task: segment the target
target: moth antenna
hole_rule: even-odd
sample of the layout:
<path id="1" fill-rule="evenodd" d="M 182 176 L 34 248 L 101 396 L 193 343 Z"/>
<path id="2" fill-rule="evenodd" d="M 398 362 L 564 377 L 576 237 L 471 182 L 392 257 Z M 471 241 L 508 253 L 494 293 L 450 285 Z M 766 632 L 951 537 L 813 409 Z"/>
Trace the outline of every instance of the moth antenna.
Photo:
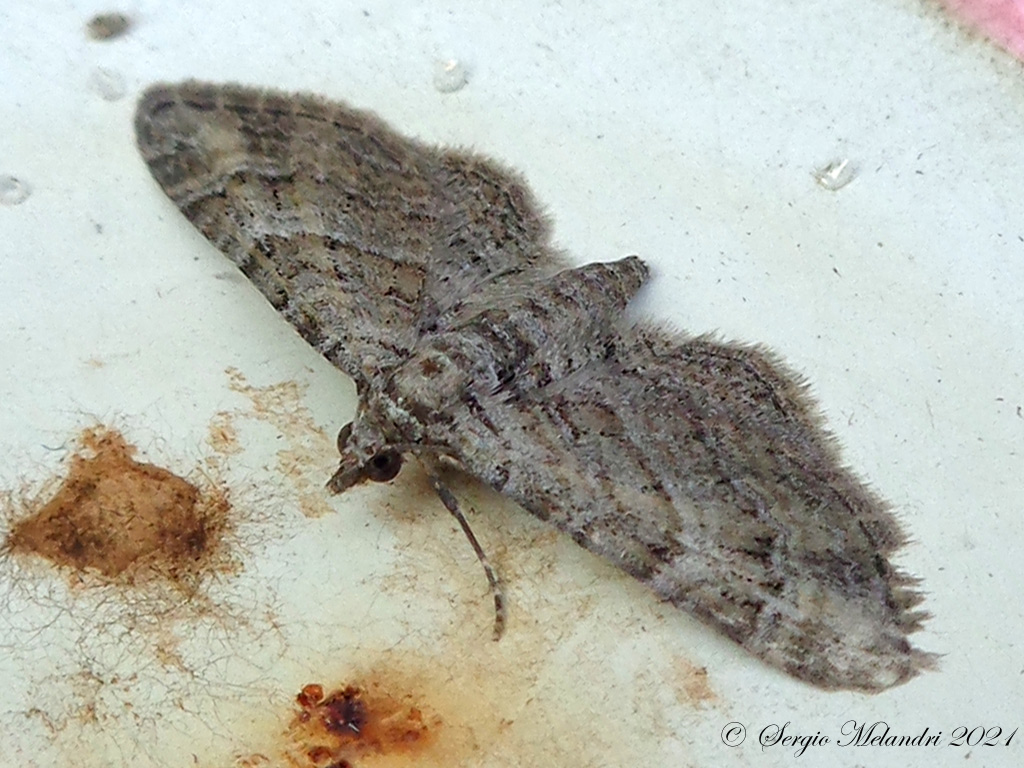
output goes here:
<path id="1" fill-rule="evenodd" d="M 479 560 L 486 574 L 494 601 L 495 614 L 493 632 L 493 640 L 498 641 L 504 633 L 506 617 L 505 599 L 498 578 L 485 553 L 477 540 L 461 510 L 455 497 L 434 471 L 428 470 L 431 483 L 443 504 L 458 522 Z"/>

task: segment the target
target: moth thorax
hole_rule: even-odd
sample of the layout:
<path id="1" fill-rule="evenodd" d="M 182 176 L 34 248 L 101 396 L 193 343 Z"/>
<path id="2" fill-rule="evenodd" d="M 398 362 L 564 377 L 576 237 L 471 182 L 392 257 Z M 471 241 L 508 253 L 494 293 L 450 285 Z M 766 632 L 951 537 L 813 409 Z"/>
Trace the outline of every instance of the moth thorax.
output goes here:
<path id="1" fill-rule="evenodd" d="M 467 381 L 467 373 L 444 352 L 437 350 L 425 350 L 412 358 L 395 373 L 392 384 L 393 400 L 402 408 L 413 415 L 421 411 L 436 412 L 458 398 Z"/>

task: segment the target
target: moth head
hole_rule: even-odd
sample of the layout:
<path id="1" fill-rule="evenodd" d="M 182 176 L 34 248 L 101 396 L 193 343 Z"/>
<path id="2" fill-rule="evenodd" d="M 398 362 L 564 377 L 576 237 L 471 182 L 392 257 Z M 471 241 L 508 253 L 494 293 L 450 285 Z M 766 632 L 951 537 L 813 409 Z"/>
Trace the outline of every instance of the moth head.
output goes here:
<path id="1" fill-rule="evenodd" d="M 403 459 L 401 453 L 388 446 L 380 433 L 373 429 L 355 427 L 351 421 L 338 432 L 337 445 L 341 459 L 340 466 L 328 483 L 328 489 L 339 494 L 348 488 L 365 481 L 386 482 L 396 477 L 402 467 Z"/>

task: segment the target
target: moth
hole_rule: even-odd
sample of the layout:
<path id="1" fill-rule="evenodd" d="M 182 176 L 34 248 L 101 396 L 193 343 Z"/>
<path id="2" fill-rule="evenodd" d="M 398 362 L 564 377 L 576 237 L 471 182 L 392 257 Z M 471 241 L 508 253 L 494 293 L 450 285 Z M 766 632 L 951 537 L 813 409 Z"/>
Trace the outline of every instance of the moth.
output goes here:
<path id="1" fill-rule="evenodd" d="M 244 273 L 309 344 L 356 381 L 358 413 L 339 433 L 340 466 L 328 486 L 338 494 L 363 481 L 391 482 L 410 455 L 424 463 L 441 497 L 484 557 L 439 473 L 450 467 L 480 480 L 649 586 L 662 598 L 702 620 L 768 663 L 821 688 L 878 691 L 903 682 L 935 663 L 932 656 L 912 647 L 907 638 L 926 619 L 916 581 L 889 562 L 905 539 L 888 505 L 843 465 L 802 380 L 765 348 L 673 333 L 628 319 L 624 310 L 649 275 L 639 257 L 573 267 L 550 243 L 550 226 L 521 177 L 487 158 L 405 139 L 372 114 L 317 98 L 228 85 L 187 83 L 153 86 L 141 97 L 134 122 L 139 149 L 154 178 L 186 217 Z"/>

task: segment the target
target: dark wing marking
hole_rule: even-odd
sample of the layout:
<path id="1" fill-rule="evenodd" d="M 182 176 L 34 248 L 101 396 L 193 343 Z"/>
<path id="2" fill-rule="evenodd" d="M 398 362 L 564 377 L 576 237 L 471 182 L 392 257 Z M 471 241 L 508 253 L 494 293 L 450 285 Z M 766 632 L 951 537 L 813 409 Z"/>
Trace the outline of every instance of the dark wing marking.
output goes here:
<path id="1" fill-rule="evenodd" d="M 441 151 L 399 136 L 371 114 L 309 96 L 295 96 L 241 87 L 188 83 L 150 87 L 139 102 L 135 122 L 138 146 L 155 179 L 193 224 L 237 265 L 310 344 L 363 385 L 401 362 L 439 315 L 494 280 L 559 265 L 545 248 L 549 228 L 519 177 L 489 161 L 466 154 Z"/>
<path id="2" fill-rule="evenodd" d="M 551 520 L 581 544 L 652 586 L 664 598 L 704 620 L 768 662 L 816 685 L 875 691 L 900 683 L 932 664 L 931 656 L 912 648 L 906 638 L 926 616 L 913 608 L 922 600 L 912 579 L 890 567 L 887 557 L 905 541 L 887 506 L 839 462 L 834 439 L 823 430 L 800 382 L 762 349 L 719 344 L 702 337 L 682 342 L 654 330 L 623 332 L 605 360 L 593 362 L 562 380 L 511 401 L 498 398 L 480 403 L 490 423 L 503 425 L 498 434 L 474 427 L 469 418 L 454 430 L 455 453 L 467 469 L 542 518 Z"/>

